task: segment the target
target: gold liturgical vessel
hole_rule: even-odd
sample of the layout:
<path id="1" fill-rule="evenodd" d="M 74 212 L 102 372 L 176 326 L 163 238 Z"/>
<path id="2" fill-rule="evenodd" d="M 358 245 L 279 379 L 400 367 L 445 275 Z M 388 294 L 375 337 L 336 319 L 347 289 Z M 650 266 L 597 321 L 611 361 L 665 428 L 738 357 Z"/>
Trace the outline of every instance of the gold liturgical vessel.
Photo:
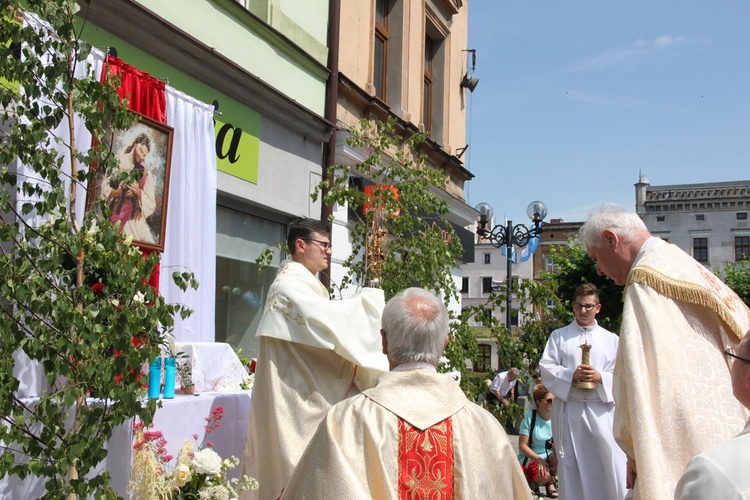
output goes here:
<path id="1" fill-rule="evenodd" d="M 582 359 L 581 363 L 586 365 L 590 364 L 590 355 L 591 345 L 586 342 L 579 346 L 582 351 Z M 596 389 L 596 383 L 588 381 L 580 381 L 580 380 L 573 383 L 574 387 L 581 389 Z"/>
<path id="2" fill-rule="evenodd" d="M 374 288 L 381 288 L 382 268 L 387 256 L 388 232 L 385 221 L 385 213 L 383 207 L 379 206 L 376 210 L 374 216 L 370 229 L 367 236 L 365 257 L 366 263 L 367 286 Z"/>

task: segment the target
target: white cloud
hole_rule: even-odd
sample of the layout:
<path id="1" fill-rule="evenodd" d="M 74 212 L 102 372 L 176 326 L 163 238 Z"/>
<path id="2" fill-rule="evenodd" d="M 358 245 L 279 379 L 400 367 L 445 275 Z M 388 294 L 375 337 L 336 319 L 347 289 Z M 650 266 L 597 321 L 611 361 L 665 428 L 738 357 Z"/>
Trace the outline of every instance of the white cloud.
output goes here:
<path id="1" fill-rule="evenodd" d="M 683 45 L 691 41 L 683 36 L 661 35 L 652 42 L 639 38 L 629 45 L 610 50 L 597 55 L 573 65 L 570 69 L 575 72 L 584 71 L 595 71 L 613 68 L 622 68 L 629 69 L 656 56 L 657 52 Z M 699 39 L 694 40 L 700 42 L 705 40 Z"/>
<path id="2" fill-rule="evenodd" d="M 676 36 L 662 35 L 655 40 L 654 45 L 657 49 L 664 49 L 673 45 L 684 43 L 687 39 L 682 36 Z"/>

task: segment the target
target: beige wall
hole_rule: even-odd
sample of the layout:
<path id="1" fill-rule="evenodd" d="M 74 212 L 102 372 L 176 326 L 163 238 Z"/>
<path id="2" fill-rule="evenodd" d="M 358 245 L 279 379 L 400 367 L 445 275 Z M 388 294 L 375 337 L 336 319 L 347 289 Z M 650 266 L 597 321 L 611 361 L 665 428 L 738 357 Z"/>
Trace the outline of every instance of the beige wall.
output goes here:
<path id="1" fill-rule="evenodd" d="M 439 144 L 446 153 L 454 155 L 457 149 L 465 146 L 466 90 L 459 86 L 466 69 L 467 50 L 468 4 L 459 0 L 391 0 L 395 3 L 392 9 L 392 17 L 399 26 L 389 26 L 390 40 L 396 41 L 389 46 L 389 57 L 392 63 L 400 58 L 400 64 L 388 69 L 389 81 L 387 103 L 392 113 L 415 126 L 419 126 L 422 120 L 424 44 L 428 15 L 432 22 L 433 28 L 444 40 L 442 44 L 441 68 L 442 78 L 436 79 L 434 86 L 441 90 L 441 105 L 433 105 L 434 110 L 442 109 L 438 116 L 439 127 L 433 125 L 431 138 Z M 373 76 L 374 0 L 345 0 L 341 4 L 340 53 L 339 62 L 340 72 L 366 94 L 374 95 Z M 354 102 L 344 95 L 339 99 L 338 120 L 347 126 L 355 125 L 361 115 L 368 113 L 360 102 Z M 457 194 L 456 189 L 451 189 L 453 196 Z M 451 9 L 457 10 L 455 14 L 449 13 Z M 462 185 L 458 192 L 462 195 Z"/>

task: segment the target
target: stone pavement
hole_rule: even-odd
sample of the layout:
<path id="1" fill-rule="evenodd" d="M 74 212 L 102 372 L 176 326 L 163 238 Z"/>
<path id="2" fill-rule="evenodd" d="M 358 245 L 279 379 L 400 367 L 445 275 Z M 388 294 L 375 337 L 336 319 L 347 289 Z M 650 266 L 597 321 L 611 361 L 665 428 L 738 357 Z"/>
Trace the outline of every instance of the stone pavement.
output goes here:
<path id="1" fill-rule="evenodd" d="M 509 433 L 508 437 L 517 455 L 519 451 L 518 444 L 518 436 L 516 435 L 510 435 Z"/>

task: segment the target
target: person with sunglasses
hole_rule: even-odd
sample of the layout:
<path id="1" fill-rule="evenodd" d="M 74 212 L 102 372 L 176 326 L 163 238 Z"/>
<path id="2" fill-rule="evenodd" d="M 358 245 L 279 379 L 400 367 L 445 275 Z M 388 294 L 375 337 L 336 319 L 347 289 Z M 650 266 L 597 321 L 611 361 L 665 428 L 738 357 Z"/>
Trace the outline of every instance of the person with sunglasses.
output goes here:
<path id="1" fill-rule="evenodd" d="M 551 415 L 555 397 L 543 384 L 539 383 L 534 388 L 532 396 L 535 404 L 535 409 L 526 411 L 520 426 L 518 444 L 519 453 L 518 457 L 525 475 L 532 489 L 545 486 L 546 497 L 557 499 L 559 495 L 555 485 L 557 468 L 557 458 L 554 450 Z"/>
<path id="2" fill-rule="evenodd" d="M 557 397 L 552 412 L 552 428 L 557 455 L 560 498 L 580 500 L 620 500 L 626 496 L 626 457 L 615 441 L 613 433 L 615 406 L 612 392 L 615 361 L 618 348 L 618 336 L 598 325 L 595 317 L 601 309 L 597 286 L 587 283 L 577 287 L 573 293 L 572 307 L 575 318 L 569 325 L 551 333 L 539 364 L 543 383 Z M 591 345 L 588 364 L 582 364 L 582 344 Z M 592 388 L 576 387 L 577 382 L 593 384 Z"/>
<path id="3" fill-rule="evenodd" d="M 750 420 L 748 420 L 743 430 L 735 437 L 719 444 L 693 457 L 676 485 L 674 500 L 700 500 L 712 498 L 727 500 L 740 500 L 750 498 L 750 475 L 747 470 L 750 463 Z M 726 348 L 725 353 L 730 367 L 732 390 L 735 398 L 746 408 L 750 409 L 750 331 L 748 331 L 737 348 Z"/>
<path id="4" fill-rule="evenodd" d="M 373 386 L 380 375 L 388 370 L 388 360 L 382 352 L 380 330 L 381 313 L 385 304 L 383 290 L 366 287 L 346 300 L 330 300 L 328 289 L 317 279 L 317 274 L 327 268 L 331 254 L 331 236 L 328 227 L 322 221 L 300 217 L 288 225 L 287 245 L 291 258 L 281 263 L 276 278 L 269 289 L 263 314 L 257 329 L 258 351 L 248 434 L 244 452 L 243 473 L 257 479 L 260 485 L 256 492 L 248 492 L 249 498 L 277 499 L 319 423 L 334 404 Z"/>

